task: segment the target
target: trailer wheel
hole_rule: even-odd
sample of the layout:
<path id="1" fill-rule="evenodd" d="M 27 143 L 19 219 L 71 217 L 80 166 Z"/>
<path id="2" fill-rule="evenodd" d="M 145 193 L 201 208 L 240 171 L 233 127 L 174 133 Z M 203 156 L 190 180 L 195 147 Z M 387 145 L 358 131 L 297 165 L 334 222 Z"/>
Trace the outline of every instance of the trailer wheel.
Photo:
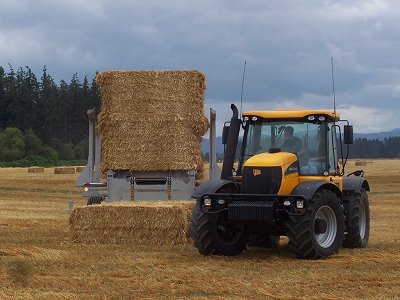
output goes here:
<path id="1" fill-rule="evenodd" d="M 229 222 L 226 210 L 216 214 L 208 214 L 202 212 L 198 203 L 193 207 L 190 229 L 191 236 L 198 251 L 201 255 L 217 254 L 229 256 L 239 255 L 246 248 L 247 238 L 247 234 L 241 231 L 237 230 L 231 222 Z"/>
<path id="2" fill-rule="evenodd" d="M 344 236 L 344 229 L 345 229 L 343 208 L 338 197 L 334 192 L 327 190 L 320 190 L 315 193 L 312 199 L 308 201 L 307 210 L 303 216 L 290 216 L 286 224 L 287 234 L 289 241 L 289 246 L 299 258 L 324 258 L 329 256 L 338 251 L 341 247 Z"/>
<path id="3" fill-rule="evenodd" d="M 368 196 L 365 189 L 363 187 L 360 194 L 355 194 L 353 207 L 352 211 L 346 210 L 346 218 L 350 224 L 346 227 L 346 231 L 343 243 L 343 247 L 350 248 L 364 248 L 368 246 L 370 226 L 370 212 L 369 207 Z"/>
<path id="4" fill-rule="evenodd" d="M 96 196 L 90 196 L 87 201 L 87 206 L 89 206 L 95 204 L 99 204 L 104 201 L 104 198 L 103 197 L 99 195 L 94 195 Z"/>

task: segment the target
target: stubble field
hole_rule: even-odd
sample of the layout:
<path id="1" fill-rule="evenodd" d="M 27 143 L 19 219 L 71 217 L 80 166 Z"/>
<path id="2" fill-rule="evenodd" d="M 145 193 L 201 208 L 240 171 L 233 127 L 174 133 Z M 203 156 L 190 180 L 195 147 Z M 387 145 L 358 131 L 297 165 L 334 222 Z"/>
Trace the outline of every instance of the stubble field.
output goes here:
<path id="1" fill-rule="evenodd" d="M 371 214 L 371 227 L 370 244 L 368 248 L 355 250 L 343 249 L 337 254 L 326 260 L 297 260 L 287 247 L 284 239 L 278 249 L 250 248 L 241 255 L 234 257 L 223 257 L 219 256 L 203 257 L 191 245 L 164 247 L 109 245 L 78 245 L 69 243 L 67 202 L 72 199 L 75 205 L 85 205 L 85 201 L 74 186 L 77 175 L 53 175 L 53 169 L 45 169 L 45 173 L 28 173 L 26 168 L 0 168 L 0 299 L 347 299 L 351 298 L 370 299 L 400 299 L 400 160 L 373 160 L 367 166 L 355 167 L 353 161 L 349 163 L 348 172 L 360 168 L 364 169 L 371 188 L 369 195 Z"/>

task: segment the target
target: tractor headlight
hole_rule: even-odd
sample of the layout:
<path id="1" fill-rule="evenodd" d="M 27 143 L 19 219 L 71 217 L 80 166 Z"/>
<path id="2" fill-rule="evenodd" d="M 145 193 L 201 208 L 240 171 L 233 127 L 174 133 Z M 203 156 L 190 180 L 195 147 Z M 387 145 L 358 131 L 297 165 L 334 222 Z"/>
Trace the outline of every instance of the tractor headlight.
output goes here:
<path id="1" fill-rule="evenodd" d="M 87 186 L 86 185 L 83 189 L 84 192 L 88 192 L 89 191 L 89 187 Z"/>
<path id="2" fill-rule="evenodd" d="M 204 203 L 203 201 L 204 205 L 204 206 L 209 207 L 211 207 L 212 203 L 212 200 L 209 198 L 204 198 Z"/>
<path id="3" fill-rule="evenodd" d="M 302 200 L 297 200 L 296 203 L 296 208 L 300 209 L 304 208 L 304 201 Z"/>
<path id="4" fill-rule="evenodd" d="M 224 199 L 220 199 L 217 201 L 219 205 L 221 205 L 225 204 L 225 200 Z"/>

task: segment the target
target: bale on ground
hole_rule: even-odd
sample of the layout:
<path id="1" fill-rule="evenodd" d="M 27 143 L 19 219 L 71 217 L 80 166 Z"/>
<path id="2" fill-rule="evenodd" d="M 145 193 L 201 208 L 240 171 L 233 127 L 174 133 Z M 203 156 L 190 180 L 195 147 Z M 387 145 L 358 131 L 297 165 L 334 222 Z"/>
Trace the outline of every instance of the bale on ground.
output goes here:
<path id="1" fill-rule="evenodd" d="M 29 167 L 28 169 L 28 173 L 37 173 L 44 172 L 44 168 L 42 167 Z"/>
<path id="2" fill-rule="evenodd" d="M 69 220 L 69 225 L 72 242 L 86 244 L 120 244 L 143 245 L 179 245 L 186 244 L 189 240 L 189 222 L 194 201 L 154 202 L 150 202 L 128 203 L 124 202 L 118 203 L 111 203 L 75 208 Z"/>
<path id="3" fill-rule="evenodd" d="M 102 139 L 102 154 L 101 169 L 103 173 L 107 170 L 156 171 L 201 170 L 201 158 L 200 147 L 201 139 L 208 129 L 208 121 L 204 114 L 204 94 L 206 86 L 204 74 L 198 71 L 106 71 L 97 75 L 96 79 L 101 91 L 101 105 L 102 109 L 99 115 L 99 126 Z"/>
<path id="4" fill-rule="evenodd" d="M 75 168 L 73 167 L 56 167 L 54 170 L 54 174 L 75 174 Z"/>
<path id="5" fill-rule="evenodd" d="M 79 173 L 80 173 L 86 168 L 83 166 L 77 166 L 76 168 L 76 172 Z"/>
<path id="6" fill-rule="evenodd" d="M 367 164 L 367 162 L 365 161 L 355 161 L 355 166 L 366 166 Z"/>

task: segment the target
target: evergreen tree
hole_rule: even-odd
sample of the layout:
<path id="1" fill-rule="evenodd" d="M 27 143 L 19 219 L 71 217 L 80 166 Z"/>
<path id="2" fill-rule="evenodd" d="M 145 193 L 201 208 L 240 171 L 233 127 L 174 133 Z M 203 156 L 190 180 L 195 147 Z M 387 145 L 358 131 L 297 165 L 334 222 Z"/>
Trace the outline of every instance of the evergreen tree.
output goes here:
<path id="1" fill-rule="evenodd" d="M 7 125 L 8 113 L 7 115 L 8 100 L 6 94 L 5 77 L 5 73 L 4 69 L 0 65 L 0 128 L 5 128 Z"/>
<path id="2" fill-rule="evenodd" d="M 69 100 L 68 115 L 67 119 L 68 123 L 68 133 L 69 131 L 68 142 L 73 143 L 75 144 L 80 141 L 80 128 L 79 128 L 82 124 L 81 120 L 82 118 L 82 114 L 86 114 L 82 110 L 82 85 L 79 80 L 76 72 L 73 76 L 69 85 L 68 102 Z"/>
<path id="3" fill-rule="evenodd" d="M 50 141 L 51 137 L 57 135 L 57 130 L 60 126 L 59 123 L 60 112 L 58 102 L 58 88 L 53 79 L 47 72 L 46 66 L 44 66 L 42 75 L 40 83 L 40 96 L 38 100 L 37 106 L 38 124 L 36 123 L 37 133 L 41 139 L 44 143 L 48 143 Z"/>

